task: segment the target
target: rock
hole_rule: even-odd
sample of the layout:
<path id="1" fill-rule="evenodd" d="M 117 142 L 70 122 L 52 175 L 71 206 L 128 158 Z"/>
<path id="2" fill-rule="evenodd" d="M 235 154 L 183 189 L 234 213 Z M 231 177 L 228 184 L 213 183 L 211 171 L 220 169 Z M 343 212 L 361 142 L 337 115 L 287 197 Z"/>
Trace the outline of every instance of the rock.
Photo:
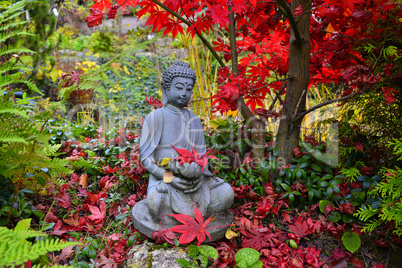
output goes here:
<path id="1" fill-rule="evenodd" d="M 147 243 L 135 246 L 129 251 L 128 255 L 128 259 L 123 265 L 123 267 L 130 268 L 182 268 L 176 260 L 180 258 L 185 259 L 191 261 L 187 254 L 181 249 L 175 248 L 166 250 L 162 248 L 157 249 L 153 249 L 155 245 L 154 243 Z"/>

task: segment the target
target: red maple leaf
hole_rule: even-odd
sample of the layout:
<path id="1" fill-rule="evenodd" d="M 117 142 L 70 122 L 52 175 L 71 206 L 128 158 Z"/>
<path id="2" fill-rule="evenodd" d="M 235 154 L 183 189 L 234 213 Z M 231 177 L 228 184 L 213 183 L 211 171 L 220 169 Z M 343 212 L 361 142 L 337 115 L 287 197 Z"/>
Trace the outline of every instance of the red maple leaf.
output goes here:
<path id="1" fill-rule="evenodd" d="M 101 194 L 93 194 L 88 192 L 88 198 L 84 201 L 87 203 L 91 205 L 93 205 L 97 203 L 101 198 L 106 198 L 107 196 L 108 195 L 104 192 L 99 193 Z"/>
<path id="2" fill-rule="evenodd" d="M 150 0 L 144 0 L 137 4 L 143 7 L 137 12 L 138 19 L 142 17 L 144 15 L 148 13 L 159 12 L 157 8 L 157 5 Z"/>
<path id="3" fill-rule="evenodd" d="M 240 229 L 240 233 L 244 236 L 241 243 L 242 247 L 250 247 L 256 250 L 260 250 L 274 244 L 272 243 L 276 242 L 275 234 L 273 237 L 270 232 L 269 234 L 268 232 L 268 228 L 260 228 L 256 229 Z"/>
<path id="4" fill-rule="evenodd" d="M 309 227 L 307 221 L 303 220 L 301 217 L 297 217 L 295 220 L 295 224 L 293 225 L 289 225 L 289 229 L 298 236 L 301 237 L 305 237 L 310 232 L 308 231 Z"/>
<path id="5" fill-rule="evenodd" d="M 182 244 L 186 244 L 192 242 L 196 237 L 198 241 L 198 246 L 200 246 L 203 241 L 208 237 L 211 240 L 210 234 L 207 232 L 206 228 L 209 224 L 211 217 L 204 222 L 202 214 L 198 209 L 194 202 L 195 207 L 194 211 L 195 219 L 191 218 L 189 215 L 177 214 L 167 214 L 173 217 L 180 222 L 184 224 L 175 226 L 169 230 L 174 232 L 181 233 L 179 241 Z"/>
<path id="6" fill-rule="evenodd" d="M 99 222 L 106 218 L 106 205 L 104 202 L 100 202 L 99 208 L 94 206 L 88 205 L 89 209 L 92 214 L 88 218 L 93 221 L 95 222 Z"/>
<path id="7" fill-rule="evenodd" d="M 217 41 L 213 41 L 212 43 L 215 47 L 213 48 L 218 52 L 227 51 L 228 49 L 228 45 L 226 45 L 224 41 L 220 38 L 217 38 Z"/>
<path id="8" fill-rule="evenodd" d="M 81 74 L 75 70 L 73 70 L 71 74 L 63 73 L 61 75 L 63 81 L 62 83 L 62 87 L 68 87 L 74 84 L 77 86 L 79 85 L 80 76 Z M 91 27 L 93 26 L 88 26 Z"/>
<path id="9" fill-rule="evenodd" d="M 175 234 L 170 230 L 166 228 L 162 229 L 161 229 L 153 233 L 152 234 L 152 238 L 155 240 L 157 244 L 161 244 L 164 242 L 174 245 L 174 239 L 177 238 Z"/>
<path id="10" fill-rule="evenodd" d="M 162 102 L 157 99 L 153 98 L 155 97 L 150 97 L 149 100 L 147 96 L 146 98 L 146 102 L 150 105 L 155 109 L 161 108 L 163 106 Z"/>
<path id="11" fill-rule="evenodd" d="M 110 19 L 115 19 L 115 17 L 117 13 L 117 11 L 120 6 L 118 5 L 111 5 L 110 11 L 109 9 L 107 13 L 107 18 Z"/>
<path id="12" fill-rule="evenodd" d="M 79 226 L 79 216 L 77 211 L 74 215 L 68 217 L 68 219 L 64 219 L 63 221 L 71 226 L 75 227 Z"/>
<path id="13" fill-rule="evenodd" d="M 202 166 L 202 172 L 207 164 L 208 158 L 211 159 L 215 159 L 217 160 L 218 158 L 212 155 L 207 155 L 213 150 L 211 149 L 209 150 L 204 154 L 200 156 L 198 152 L 193 148 L 192 147 L 193 153 L 185 149 L 179 149 L 171 145 L 180 155 L 181 156 L 174 158 L 180 161 L 178 162 L 181 164 L 185 162 L 185 163 L 189 163 L 196 162 L 201 166 Z"/>
<path id="14" fill-rule="evenodd" d="M 169 19 L 169 13 L 167 12 L 154 12 L 156 13 L 151 13 L 145 24 L 145 26 L 150 25 L 152 25 L 152 32 L 156 31 L 154 30 L 158 31 L 165 27 Z"/>
<path id="15" fill-rule="evenodd" d="M 67 232 L 67 230 L 61 229 L 62 225 L 62 221 L 60 220 L 58 220 L 54 227 L 54 231 L 50 233 L 53 235 L 59 236 Z"/>
<path id="16" fill-rule="evenodd" d="M 181 24 L 182 23 L 180 20 L 176 19 L 177 20 L 173 19 L 168 18 L 170 19 L 165 23 L 165 30 L 163 33 L 163 35 L 167 35 L 168 33 L 172 32 L 172 38 L 174 39 L 179 31 L 182 34 L 184 34 L 183 28 Z"/>
<path id="17" fill-rule="evenodd" d="M 102 11 L 96 8 L 91 8 L 89 9 L 90 13 L 86 18 L 85 21 L 86 22 L 88 27 L 92 27 L 97 26 L 102 24 L 103 15 Z"/>
<path id="18" fill-rule="evenodd" d="M 359 142 L 356 142 L 355 146 L 358 152 L 359 151 L 363 151 L 364 150 L 364 146 Z"/>
<path id="19" fill-rule="evenodd" d="M 93 9 L 97 9 L 101 11 L 101 12 L 106 8 L 108 11 L 111 7 L 111 4 L 109 0 L 94 0 L 92 1 L 96 2 L 92 7 Z"/>
<path id="20" fill-rule="evenodd" d="M 211 30 L 214 32 L 212 25 L 213 23 L 211 18 L 209 17 L 204 17 L 200 18 L 200 16 L 195 23 L 191 26 L 187 28 L 187 32 L 193 37 L 197 34 L 202 33 L 200 32 L 208 33 L 210 29 Z"/>
<path id="21" fill-rule="evenodd" d="M 69 208 L 71 205 L 70 196 L 65 192 L 59 192 L 61 193 L 57 194 L 55 199 L 59 201 L 58 204 L 60 206 L 64 208 Z"/>
<path id="22" fill-rule="evenodd" d="M 121 6 L 124 10 L 127 5 L 130 6 L 131 6 L 135 8 L 139 1 L 140 0 L 116 0 L 116 1 L 119 5 L 120 6 Z"/>
<path id="23" fill-rule="evenodd" d="M 399 93 L 398 92 L 397 90 L 387 87 L 383 87 L 381 90 L 383 93 L 383 97 L 385 101 L 388 105 L 396 101 L 395 94 Z"/>
<path id="24" fill-rule="evenodd" d="M 221 6 L 223 5 L 216 4 L 218 5 L 214 5 L 207 10 L 207 14 L 210 15 L 211 19 L 212 19 L 213 23 L 219 23 L 222 27 L 226 27 L 230 22 L 228 15 L 230 12 L 226 10 Z"/>

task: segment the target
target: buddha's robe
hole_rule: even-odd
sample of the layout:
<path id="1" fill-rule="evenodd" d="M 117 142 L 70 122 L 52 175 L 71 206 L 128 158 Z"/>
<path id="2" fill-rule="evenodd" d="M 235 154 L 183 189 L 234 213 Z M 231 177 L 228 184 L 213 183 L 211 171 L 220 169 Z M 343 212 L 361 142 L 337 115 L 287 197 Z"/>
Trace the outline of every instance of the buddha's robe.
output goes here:
<path id="1" fill-rule="evenodd" d="M 173 159 L 179 155 L 172 145 L 180 149 L 186 149 L 192 152 L 193 148 L 201 155 L 206 153 L 206 147 L 203 127 L 200 119 L 193 113 L 186 109 L 179 109 L 173 106 L 168 105 L 150 113 L 145 119 L 143 124 L 140 142 L 140 155 L 141 161 L 149 159 L 158 164 L 166 157 Z M 203 173 L 204 179 L 198 190 L 192 193 L 186 193 L 173 187 L 171 184 L 164 184 L 163 180 L 159 179 L 154 176 L 151 168 L 144 166 L 150 173 L 149 183 L 147 193 L 148 202 L 150 209 L 157 206 L 156 202 L 163 202 L 167 210 L 163 213 L 174 213 L 194 215 L 194 201 L 203 215 L 205 215 L 211 203 L 211 190 L 223 184 L 223 180 L 214 176 L 208 171 L 208 167 L 205 168 Z M 161 198 L 161 193 L 157 191 L 162 187 L 167 190 L 165 197 Z"/>

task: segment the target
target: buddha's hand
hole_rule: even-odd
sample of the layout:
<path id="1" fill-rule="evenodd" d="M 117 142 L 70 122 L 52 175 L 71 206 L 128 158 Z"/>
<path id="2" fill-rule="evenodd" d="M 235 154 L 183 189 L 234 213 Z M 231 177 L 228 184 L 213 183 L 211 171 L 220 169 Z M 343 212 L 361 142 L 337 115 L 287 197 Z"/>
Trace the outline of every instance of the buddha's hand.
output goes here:
<path id="1" fill-rule="evenodd" d="M 169 162 L 169 167 L 172 171 L 174 175 L 180 176 L 193 181 L 198 180 L 201 176 L 202 178 L 202 166 L 195 162 L 190 163 L 183 163 L 181 164 L 177 161 L 174 162 Z"/>
<path id="2" fill-rule="evenodd" d="M 168 191 L 168 189 L 165 183 L 161 182 L 163 183 L 161 183 L 156 186 L 156 190 L 160 193 L 167 193 Z"/>
<path id="3" fill-rule="evenodd" d="M 203 176 L 200 177 L 196 179 L 192 180 L 187 179 L 180 176 L 175 176 L 171 183 L 171 185 L 175 188 L 184 192 L 185 193 L 189 193 L 197 191 L 200 187 L 202 183 L 203 177 Z"/>

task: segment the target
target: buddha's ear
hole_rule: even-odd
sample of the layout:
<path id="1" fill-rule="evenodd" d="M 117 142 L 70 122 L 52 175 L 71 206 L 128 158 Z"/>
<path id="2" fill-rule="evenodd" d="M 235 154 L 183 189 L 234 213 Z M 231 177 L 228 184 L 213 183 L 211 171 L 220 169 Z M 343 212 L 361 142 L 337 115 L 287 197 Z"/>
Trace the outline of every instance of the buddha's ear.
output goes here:
<path id="1" fill-rule="evenodd" d="M 162 87 L 161 92 L 162 90 L 162 105 L 165 105 L 167 102 L 166 89 L 165 91 Z"/>

